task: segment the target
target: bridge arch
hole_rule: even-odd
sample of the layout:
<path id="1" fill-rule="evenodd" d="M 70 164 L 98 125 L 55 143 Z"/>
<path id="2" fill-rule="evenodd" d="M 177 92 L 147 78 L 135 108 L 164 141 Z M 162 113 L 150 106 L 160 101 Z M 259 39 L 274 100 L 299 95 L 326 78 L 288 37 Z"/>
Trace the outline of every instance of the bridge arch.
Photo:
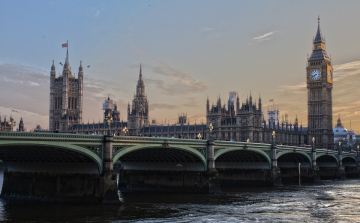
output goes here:
<path id="1" fill-rule="evenodd" d="M 343 166 L 349 166 L 356 167 L 357 165 L 357 159 L 354 157 L 343 157 L 342 162 Z"/>
<path id="2" fill-rule="evenodd" d="M 114 163 L 119 160 L 123 160 L 120 162 L 135 162 L 138 164 L 138 168 L 142 168 L 141 163 L 161 163 L 168 165 L 166 169 L 171 170 L 169 169 L 181 170 L 184 168 L 188 170 L 200 170 L 198 166 L 192 165 L 188 163 L 201 162 L 201 171 L 205 170 L 207 162 L 205 156 L 197 150 L 187 146 L 181 145 L 166 146 L 160 145 L 136 145 L 134 146 L 126 147 L 118 152 L 113 158 Z M 173 166 L 174 162 L 178 165 Z"/>
<path id="3" fill-rule="evenodd" d="M 245 168 L 266 169 L 270 169 L 271 167 L 271 160 L 270 158 L 264 151 L 252 148 L 248 148 L 244 149 L 245 148 L 234 147 L 236 148 L 228 148 L 222 149 L 216 153 L 214 157 L 215 163 L 216 168 L 220 168 L 227 163 L 228 168 L 234 167 L 235 168 Z M 249 166 L 250 165 L 242 166 L 240 165 L 241 161 L 244 161 L 241 163 L 252 163 L 255 165 Z"/>
<path id="4" fill-rule="evenodd" d="M 339 166 L 339 162 L 338 157 L 332 154 L 320 154 L 316 156 L 316 160 L 317 166 L 322 167 L 337 167 Z"/>
<path id="5" fill-rule="evenodd" d="M 291 168 L 298 167 L 298 163 L 302 163 L 302 167 L 311 167 L 312 165 L 312 160 L 308 154 L 304 152 L 300 151 L 295 151 L 297 152 L 291 151 L 284 151 L 282 152 L 281 152 L 276 155 L 277 159 L 278 165 L 280 168 L 283 167 Z"/>
<path id="6" fill-rule="evenodd" d="M 65 142 L 41 141 L 13 141 L 0 141 L 0 158 L 9 169 L 12 165 L 14 171 L 18 169 L 20 165 L 24 165 L 24 169 L 29 163 L 33 163 L 29 169 L 33 168 L 34 172 L 38 170 L 46 172 L 48 169 L 42 169 L 41 163 L 51 163 L 56 164 L 72 163 L 72 165 L 62 165 L 54 168 L 55 172 L 71 172 L 72 166 L 74 165 L 78 167 L 80 164 L 89 163 L 87 167 L 83 165 L 83 168 L 76 168 L 79 173 L 102 173 L 102 161 L 100 157 L 90 150 L 78 145 Z M 98 145 L 99 148 L 102 148 L 102 145 Z M 90 164 L 90 163 L 94 163 L 94 165 Z M 45 168 L 51 168 L 50 166 Z"/>

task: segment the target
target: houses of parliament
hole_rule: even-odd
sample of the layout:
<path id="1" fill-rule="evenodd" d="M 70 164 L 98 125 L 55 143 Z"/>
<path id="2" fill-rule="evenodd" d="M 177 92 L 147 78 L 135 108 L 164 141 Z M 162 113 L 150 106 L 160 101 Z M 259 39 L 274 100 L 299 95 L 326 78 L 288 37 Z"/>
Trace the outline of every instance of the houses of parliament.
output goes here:
<path id="1" fill-rule="evenodd" d="M 291 123 L 286 116 L 281 122 L 279 118 L 279 108 L 272 106 L 267 110 L 267 121 L 264 117 L 264 112 L 261 97 L 254 99 L 252 93 L 241 103 L 237 92 L 231 91 L 224 104 L 219 96 L 214 104 L 210 105 L 209 97 L 204 104 L 206 111 L 206 123 L 189 124 L 186 113 L 179 115 L 177 124 L 157 124 L 149 119 L 149 107 L 151 106 L 145 93 L 145 86 L 141 64 L 139 71 L 139 75 L 134 97 L 131 104 L 129 103 L 127 109 L 127 122 L 120 121 L 120 113 L 117 109 L 117 105 L 108 96 L 103 105 L 104 121 L 96 123 L 83 123 L 82 117 L 83 97 L 83 70 L 81 61 L 77 77 L 72 75 L 67 53 L 61 76 L 56 77 L 54 62 L 51 67 L 50 82 L 49 131 L 72 132 L 83 134 L 106 134 L 108 126 L 105 118 L 110 115 L 113 119 L 110 125 L 112 134 L 118 135 L 180 138 L 191 139 L 210 139 L 210 133 L 212 138 L 218 140 L 240 141 L 260 143 L 271 143 L 275 131 L 275 142 L 279 144 L 292 145 L 310 145 L 314 136 L 316 148 L 334 149 L 334 137 L 332 125 L 332 103 L 333 71 L 331 61 L 326 52 L 324 39 L 320 29 L 320 22 L 318 19 L 318 27 L 313 43 L 312 52 L 307 62 L 306 72 L 304 76 L 307 84 L 308 127 L 300 125 L 297 118 Z M 212 132 L 208 129 L 211 124 L 213 128 Z"/>

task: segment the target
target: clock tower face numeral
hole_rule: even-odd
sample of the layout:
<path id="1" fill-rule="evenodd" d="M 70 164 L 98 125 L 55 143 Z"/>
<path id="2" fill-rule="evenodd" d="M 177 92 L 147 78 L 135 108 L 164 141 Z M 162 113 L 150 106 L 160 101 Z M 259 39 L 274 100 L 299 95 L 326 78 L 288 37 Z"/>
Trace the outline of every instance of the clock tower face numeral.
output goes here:
<path id="1" fill-rule="evenodd" d="M 321 75 L 321 72 L 319 70 L 315 69 L 311 71 L 313 72 L 310 73 L 310 77 L 311 79 L 316 81 L 320 79 Z"/>

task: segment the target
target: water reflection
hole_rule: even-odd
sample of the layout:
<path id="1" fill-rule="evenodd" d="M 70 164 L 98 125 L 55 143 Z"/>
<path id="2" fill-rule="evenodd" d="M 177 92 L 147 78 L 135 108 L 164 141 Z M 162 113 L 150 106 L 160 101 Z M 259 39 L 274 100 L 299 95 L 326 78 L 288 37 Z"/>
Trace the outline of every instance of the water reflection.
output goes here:
<path id="1" fill-rule="evenodd" d="M 346 181 L 326 181 L 320 185 L 304 185 L 300 188 L 295 185 L 288 185 L 282 188 L 224 188 L 223 195 L 185 194 L 138 193 L 120 193 L 123 200 L 123 205 L 78 204 L 69 204 L 42 202 L 27 200 L 0 199 L 0 221 L 27 222 L 142 222 L 360 222 L 359 214 L 360 188 L 360 180 L 348 180 Z"/>

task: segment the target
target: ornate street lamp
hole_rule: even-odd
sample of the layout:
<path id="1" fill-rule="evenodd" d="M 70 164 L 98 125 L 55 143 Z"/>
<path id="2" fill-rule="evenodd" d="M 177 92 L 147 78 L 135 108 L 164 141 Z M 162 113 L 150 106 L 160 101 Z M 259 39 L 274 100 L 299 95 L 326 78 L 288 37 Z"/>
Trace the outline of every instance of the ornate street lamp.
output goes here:
<path id="1" fill-rule="evenodd" d="M 213 126 L 211 122 L 208 128 L 210 133 L 210 135 L 209 139 L 212 140 L 212 136 Z"/>
<path id="2" fill-rule="evenodd" d="M 340 140 L 339 142 L 339 154 L 341 152 L 342 148 L 341 149 L 341 144 L 342 144 Z"/>
<path id="3" fill-rule="evenodd" d="M 312 138 L 312 144 L 313 142 L 312 146 L 313 152 L 315 149 L 315 137 Z"/>
<path id="4" fill-rule="evenodd" d="M 198 139 L 201 139 L 201 134 L 199 132 L 198 137 Z"/>
<path id="5" fill-rule="evenodd" d="M 122 131 L 123 131 L 125 137 L 127 134 L 128 130 L 126 126 L 125 126 Z"/>
<path id="6" fill-rule="evenodd" d="M 109 112 L 107 116 L 106 115 L 106 120 L 108 124 L 108 128 L 107 135 L 110 136 L 110 129 L 111 123 L 113 120 L 113 118 L 111 114 Z"/>
<path id="7" fill-rule="evenodd" d="M 249 143 L 250 141 L 249 137 L 246 142 Z"/>
<path id="8" fill-rule="evenodd" d="M 275 131 L 273 131 L 272 136 L 272 144 L 275 145 L 275 135 L 276 135 Z"/>

